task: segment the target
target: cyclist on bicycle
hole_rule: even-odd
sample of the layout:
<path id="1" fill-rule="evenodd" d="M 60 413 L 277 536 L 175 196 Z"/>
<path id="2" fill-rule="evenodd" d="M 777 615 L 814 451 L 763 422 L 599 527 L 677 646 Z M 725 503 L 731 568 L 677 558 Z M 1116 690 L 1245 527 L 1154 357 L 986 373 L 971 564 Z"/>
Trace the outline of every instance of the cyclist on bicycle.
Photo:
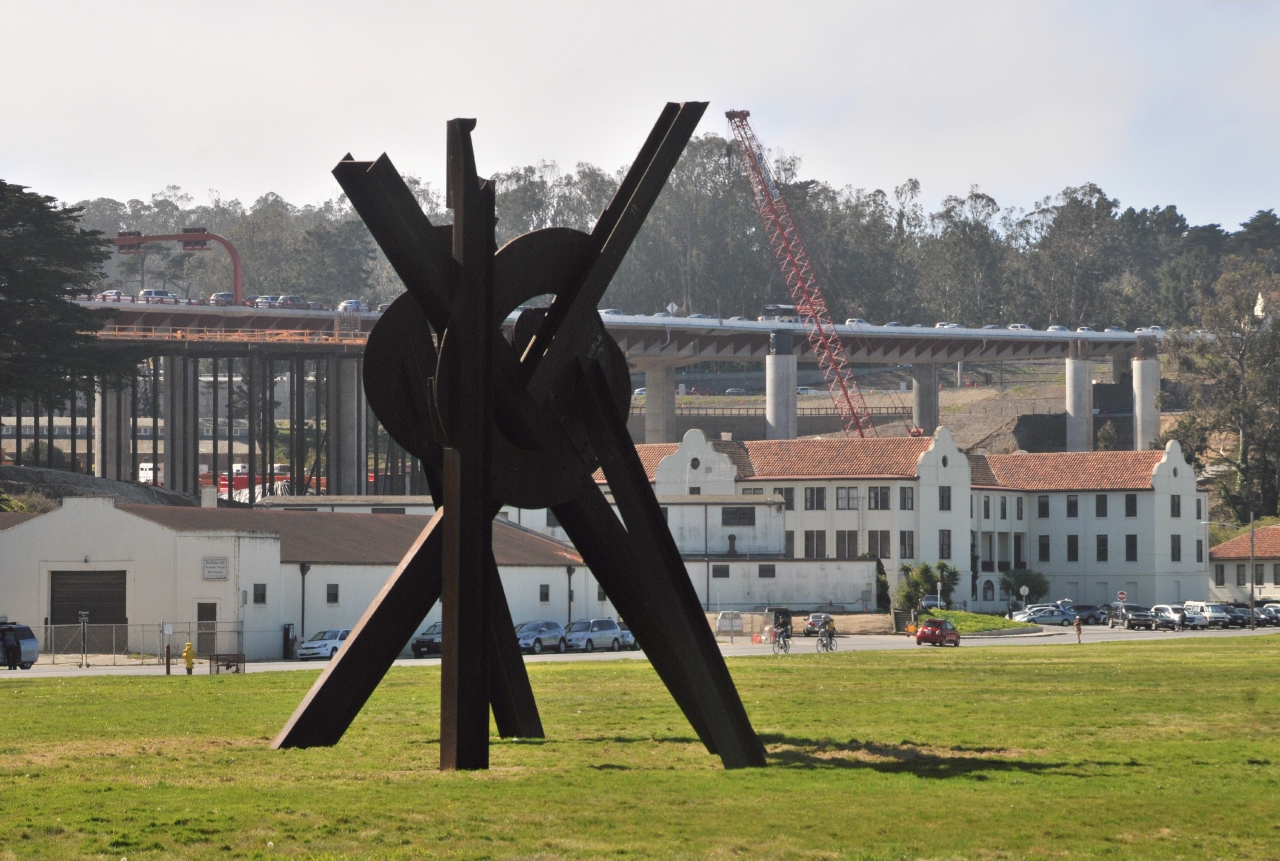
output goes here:
<path id="1" fill-rule="evenodd" d="M 781 641 L 785 639 L 789 640 L 792 635 L 790 620 L 788 619 L 779 618 L 774 627 L 775 635 L 775 641 Z"/>

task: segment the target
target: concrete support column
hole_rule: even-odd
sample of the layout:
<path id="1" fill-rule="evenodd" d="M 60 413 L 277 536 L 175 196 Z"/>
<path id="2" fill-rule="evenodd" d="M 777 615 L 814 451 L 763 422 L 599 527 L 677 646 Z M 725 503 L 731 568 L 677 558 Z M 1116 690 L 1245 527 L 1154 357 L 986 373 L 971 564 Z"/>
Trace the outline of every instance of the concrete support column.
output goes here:
<path id="1" fill-rule="evenodd" d="M 1123 384 L 1131 372 L 1130 365 L 1130 360 L 1128 356 L 1118 355 L 1111 358 L 1112 376 L 1112 382 L 1115 384 Z"/>
<path id="2" fill-rule="evenodd" d="M 956 388 L 958 389 L 963 388 L 964 382 L 963 384 L 964 362 L 960 361 L 956 363 Z"/>
<path id="3" fill-rule="evenodd" d="M 180 356 L 168 356 L 163 358 L 164 458 L 164 486 L 168 489 L 194 495 L 197 491 L 192 485 L 194 469 L 192 465 L 195 455 L 192 444 L 192 430 L 196 422 L 193 399 L 195 363 Z"/>
<path id="4" fill-rule="evenodd" d="M 675 387 L 674 378 L 675 364 L 656 362 L 642 365 L 645 375 L 645 443 L 660 443 L 674 441 L 675 397 Z"/>
<path id="5" fill-rule="evenodd" d="M 912 365 L 913 391 L 913 423 L 927 436 L 932 435 L 939 424 L 938 398 L 937 363 L 918 362 Z"/>
<path id="6" fill-rule="evenodd" d="M 1066 450 L 1073 452 L 1093 451 L 1093 433 L 1092 362 L 1088 357 L 1087 348 L 1081 349 L 1080 342 L 1072 342 L 1066 364 Z"/>
<path id="7" fill-rule="evenodd" d="M 1156 356 L 1153 339 L 1151 344 L 1144 344 L 1140 337 L 1138 352 L 1132 363 L 1134 404 L 1134 449 L 1138 451 L 1148 450 L 1160 434 L 1160 413 L 1157 403 L 1157 396 L 1160 390 L 1160 361 Z"/>
<path id="8" fill-rule="evenodd" d="M 792 332 L 784 330 L 771 333 L 769 352 L 765 360 L 766 410 L 765 439 L 795 439 L 797 434 L 797 357 L 794 352 L 794 336 Z"/>
<path id="9" fill-rule="evenodd" d="M 96 425 L 93 443 L 94 449 L 95 476 L 120 481 L 132 481 L 131 432 L 130 420 L 131 416 L 132 386 L 126 386 L 118 390 L 107 389 L 100 380 L 97 389 L 94 415 Z"/>
<path id="10" fill-rule="evenodd" d="M 358 478 L 361 474 L 363 451 L 363 394 L 358 362 L 353 360 L 343 361 L 331 356 L 329 360 L 329 389 L 331 439 L 330 454 L 333 466 L 329 494 L 355 495 L 364 491 Z"/>

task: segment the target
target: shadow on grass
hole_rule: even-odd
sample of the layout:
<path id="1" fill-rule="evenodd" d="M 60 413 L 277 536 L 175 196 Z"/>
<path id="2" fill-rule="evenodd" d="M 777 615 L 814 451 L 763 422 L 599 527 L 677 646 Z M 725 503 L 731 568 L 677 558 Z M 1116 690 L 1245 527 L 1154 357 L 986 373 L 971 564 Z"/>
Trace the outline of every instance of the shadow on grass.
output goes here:
<path id="1" fill-rule="evenodd" d="M 1016 752 L 998 748 L 956 746 L 941 748 L 925 748 L 909 740 L 894 744 L 852 739 L 846 743 L 795 737 L 778 734 L 764 734 L 759 737 L 766 746 L 770 765 L 809 769 L 867 769 L 888 774 L 911 774 L 924 778 L 938 779 L 962 777 L 980 781 L 988 779 L 988 774 L 999 773 L 1037 774 L 1051 772 L 1056 775 L 1075 777 L 1097 777 L 1096 768 L 1142 766 L 1140 762 L 1066 762 L 1034 761 L 1017 757 Z"/>

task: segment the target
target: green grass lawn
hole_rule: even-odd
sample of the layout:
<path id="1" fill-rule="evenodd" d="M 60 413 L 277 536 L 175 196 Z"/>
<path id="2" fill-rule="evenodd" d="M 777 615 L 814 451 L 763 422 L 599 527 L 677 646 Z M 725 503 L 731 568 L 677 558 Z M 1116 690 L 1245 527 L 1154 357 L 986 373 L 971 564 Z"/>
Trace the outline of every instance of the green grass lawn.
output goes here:
<path id="1" fill-rule="evenodd" d="M 1030 624 L 1011 620 L 1000 616 L 949 610 L 926 610 L 921 612 L 919 618 L 941 618 L 950 620 L 961 634 L 968 634 L 1009 629 L 1027 629 L 1036 627 Z"/>
<path id="2" fill-rule="evenodd" d="M 646 662 L 536 663 L 529 668 L 549 738 L 544 741 L 494 741 L 490 772 L 442 774 L 437 769 L 438 669 L 394 669 L 342 742 L 332 749 L 275 752 L 267 745 L 315 677 L 304 671 L 231 676 L 79 678 L 0 682 L 0 858 L 423 858 L 973 858 L 1280 858 L 1280 636 L 1116 644 L 790 655 L 731 660 L 730 668 L 769 754 L 770 768 L 727 772 L 701 748 Z"/>

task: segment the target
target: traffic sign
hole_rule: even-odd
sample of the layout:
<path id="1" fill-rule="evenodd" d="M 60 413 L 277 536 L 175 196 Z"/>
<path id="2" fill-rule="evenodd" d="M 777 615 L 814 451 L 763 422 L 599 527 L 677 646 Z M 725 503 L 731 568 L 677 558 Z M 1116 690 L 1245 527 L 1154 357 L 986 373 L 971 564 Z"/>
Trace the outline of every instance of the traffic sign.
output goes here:
<path id="1" fill-rule="evenodd" d="M 665 309 L 671 314 L 675 314 L 679 306 L 675 303 L 671 301 Z"/>
<path id="2" fill-rule="evenodd" d="M 1127 593 L 1124 591 L 1117 592 L 1118 600 L 1122 602 L 1127 600 Z"/>

